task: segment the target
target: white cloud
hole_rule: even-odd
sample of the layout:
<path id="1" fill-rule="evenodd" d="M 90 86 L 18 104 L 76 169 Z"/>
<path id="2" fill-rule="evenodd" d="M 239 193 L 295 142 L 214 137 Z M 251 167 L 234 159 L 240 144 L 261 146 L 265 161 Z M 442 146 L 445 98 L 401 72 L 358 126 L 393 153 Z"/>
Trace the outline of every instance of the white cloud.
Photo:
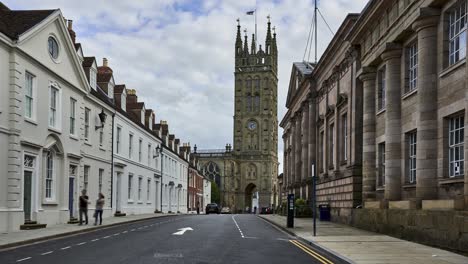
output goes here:
<path id="1" fill-rule="evenodd" d="M 234 63 L 234 44 L 236 32 L 236 18 L 240 16 L 242 27 L 248 27 L 249 35 L 254 32 L 253 17 L 244 15 L 246 11 L 252 9 L 255 3 L 253 0 L 224 1 L 218 0 L 200 0 L 196 1 L 184 0 L 132 0 L 106 1 L 84 0 L 78 1 L 56 0 L 6 0 L 5 3 L 13 9 L 53 9 L 60 8 L 67 19 L 73 19 L 78 41 L 82 43 L 86 56 L 107 57 L 114 72 L 116 83 L 126 83 L 128 88 L 135 88 L 140 99 L 144 101 L 147 108 L 155 109 L 158 120 L 168 120 L 170 131 L 184 142 L 196 143 L 200 148 L 223 148 L 225 143 L 232 142 L 232 126 L 234 83 L 233 77 Z M 272 1 L 258 0 L 258 44 L 263 44 L 266 33 L 266 17 L 269 13 L 277 30 L 279 58 L 278 115 L 280 121 L 286 112 L 285 103 L 292 61 L 302 61 L 313 10 L 313 0 L 282 0 Z M 319 2 L 321 11 L 326 17 L 332 29 L 336 31 L 348 12 L 360 12 L 368 0 L 330 0 Z M 324 23 L 319 18 L 319 54 L 321 54 L 332 37 Z M 283 145 L 279 134 L 279 160 L 281 164 Z"/>

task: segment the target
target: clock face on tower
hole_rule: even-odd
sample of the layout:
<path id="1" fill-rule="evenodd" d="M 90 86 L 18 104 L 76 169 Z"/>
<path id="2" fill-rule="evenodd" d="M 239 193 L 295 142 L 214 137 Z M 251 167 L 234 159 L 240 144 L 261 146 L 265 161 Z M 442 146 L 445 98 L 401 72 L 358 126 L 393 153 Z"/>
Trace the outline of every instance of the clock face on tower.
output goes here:
<path id="1" fill-rule="evenodd" d="M 249 121 L 247 125 L 248 129 L 253 130 L 255 130 L 257 127 L 257 123 L 254 121 Z"/>

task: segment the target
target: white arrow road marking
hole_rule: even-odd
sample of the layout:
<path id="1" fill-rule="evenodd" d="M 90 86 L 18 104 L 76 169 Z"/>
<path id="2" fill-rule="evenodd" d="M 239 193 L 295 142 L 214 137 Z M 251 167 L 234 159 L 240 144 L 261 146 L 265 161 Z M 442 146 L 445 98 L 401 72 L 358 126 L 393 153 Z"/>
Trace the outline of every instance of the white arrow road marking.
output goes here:
<path id="1" fill-rule="evenodd" d="M 172 234 L 174 235 L 182 235 L 187 231 L 192 231 L 194 230 L 190 227 L 185 227 L 187 228 L 181 228 L 177 230 L 181 230 Z"/>

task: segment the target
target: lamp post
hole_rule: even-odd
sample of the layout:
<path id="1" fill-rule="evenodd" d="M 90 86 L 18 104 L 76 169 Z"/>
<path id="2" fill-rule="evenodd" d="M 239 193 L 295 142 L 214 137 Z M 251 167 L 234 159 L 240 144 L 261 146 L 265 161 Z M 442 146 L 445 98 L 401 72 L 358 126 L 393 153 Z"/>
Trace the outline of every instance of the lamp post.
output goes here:
<path id="1" fill-rule="evenodd" d="M 106 122 L 107 115 L 104 111 L 104 110 L 103 108 L 100 114 L 98 114 L 101 124 L 100 126 L 95 126 L 95 130 L 97 130 L 101 128 L 104 128 L 105 120 Z"/>
<path id="2" fill-rule="evenodd" d="M 317 215 L 316 208 L 316 181 L 315 168 L 315 164 L 312 164 L 311 173 L 312 171 L 312 202 L 313 220 L 313 235 L 315 238 L 316 234 L 316 213 Z"/>
<path id="3" fill-rule="evenodd" d="M 162 205 L 163 201 L 162 200 L 163 196 L 162 192 L 163 192 L 163 156 L 163 147 L 158 145 L 155 150 L 156 150 L 154 157 L 161 157 L 161 178 L 160 183 L 161 181 L 160 190 L 160 209 L 161 213 L 163 212 Z"/>

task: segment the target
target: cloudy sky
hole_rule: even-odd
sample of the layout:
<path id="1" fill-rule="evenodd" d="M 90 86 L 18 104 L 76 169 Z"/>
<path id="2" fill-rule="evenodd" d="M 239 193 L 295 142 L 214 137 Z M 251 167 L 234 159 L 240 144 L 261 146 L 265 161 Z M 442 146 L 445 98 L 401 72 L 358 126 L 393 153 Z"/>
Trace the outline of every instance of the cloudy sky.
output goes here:
<path id="1" fill-rule="evenodd" d="M 147 108 L 154 108 L 158 120 L 167 120 L 171 131 L 184 142 L 196 144 L 201 148 L 223 148 L 226 143 L 232 143 L 232 125 L 234 87 L 233 73 L 234 67 L 234 44 L 236 33 L 236 19 L 240 18 L 242 27 L 247 28 L 249 35 L 255 30 L 253 16 L 248 16 L 244 13 L 255 8 L 255 0 L 82 0 L 78 1 L 58 0 L 4 0 L 3 2 L 12 9 L 60 9 L 67 19 L 72 19 L 78 42 L 82 43 L 85 56 L 96 56 L 100 63 L 105 56 L 113 70 L 116 83 L 125 83 L 127 87 L 136 89 L 140 100 L 144 101 Z M 272 25 L 276 26 L 279 55 L 278 119 L 281 120 L 286 111 L 285 104 L 292 62 L 302 61 L 313 12 L 313 0 L 257 0 L 258 28 L 258 42 L 265 43 L 267 15 L 271 15 Z M 337 30 L 347 13 L 360 12 L 368 0 L 327 0 L 319 2 L 319 7 L 333 31 Z M 319 20 L 319 56 L 333 36 L 323 22 Z M 279 135 L 279 161 L 282 162 L 283 143 Z"/>

